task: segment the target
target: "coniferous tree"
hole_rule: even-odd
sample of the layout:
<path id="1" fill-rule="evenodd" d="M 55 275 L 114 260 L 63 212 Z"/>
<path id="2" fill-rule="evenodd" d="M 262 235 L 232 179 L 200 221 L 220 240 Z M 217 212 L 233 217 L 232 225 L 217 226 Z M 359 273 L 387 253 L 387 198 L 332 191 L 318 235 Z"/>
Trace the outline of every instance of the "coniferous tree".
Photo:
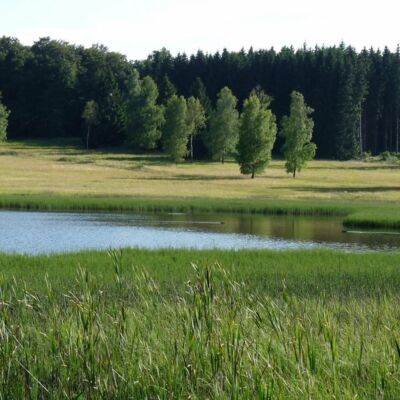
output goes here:
<path id="1" fill-rule="evenodd" d="M 277 132 L 276 118 L 272 111 L 259 101 L 258 95 L 252 94 L 249 98 L 245 100 L 242 113 L 240 119 L 239 140 L 237 146 L 237 159 L 242 174 L 251 174 L 251 178 L 254 178 L 256 174 L 263 172 L 271 160 L 271 155 Z"/>
<path id="2" fill-rule="evenodd" d="M 190 139 L 190 158 L 193 162 L 193 139 L 205 125 L 206 121 L 205 113 L 203 108 L 199 100 L 191 96 L 187 101 L 187 119 L 188 131 Z"/>
<path id="3" fill-rule="evenodd" d="M 226 155 L 233 153 L 236 147 L 238 139 L 239 114 L 236 108 L 237 100 L 236 98 L 228 87 L 224 87 L 219 93 L 216 108 L 211 114 L 210 119 L 210 125 L 209 132 L 207 136 L 207 144 L 213 159 L 219 160 L 224 163 Z"/>
<path id="4" fill-rule="evenodd" d="M 344 160 L 354 159 L 360 157 L 362 149 L 361 121 L 362 115 L 362 105 L 367 92 L 366 79 L 366 68 L 356 56 L 351 48 L 349 54 L 343 62 L 340 72 L 340 84 L 338 104 L 336 151 L 338 158 Z"/>
<path id="5" fill-rule="evenodd" d="M 159 104 L 166 104 L 169 99 L 174 95 L 177 93 L 176 87 L 174 86 L 168 76 L 169 75 L 164 75 L 164 76 L 159 87 L 159 95 L 158 100 Z"/>
<path id="6" fill-rule="evenodd" d="M 157 104 L 158 92 L 157 85 L 151 77 L 147 76 L 141 82 L 139 92 L 132 97 L 129 108 L 128 137 L 128 143 L 136 147 L 137 148 L 149 150 L 155 148 L 161 136 L 161 126 L 164 120 L 162 107 Z"/>
<path id="7" fill-rule="evenodd" d="M 290 112 L 289 116 L 284 116 L 282 120 L 282 133 L 285 139 L 285 142 L 283 148 L 283 154 L 286 161 L 286 171 L 293 174 L 293 178 L 305 166 L 306 162 L 314 158 L 316 151 L 316 145 L 311 142 L 314 125 L 312 118 L 308 116 L 314 111 L 305 104 L 303 95 L 299 92 L 293 91 L 291 95 L 291 99 Z"/>
<path id="8" fill-rule="evenodd" d="M 400 45 L 398 45 L 394 56 L 393 65 L 392 78 L 393 89 L 394 111 L 394 120 L 395 140 L 395 144 L 394 149 L 397 153 L 400 152 Z"/>
<path id="9" fill-rule="evenodd" d="M 6 107 L 6 106 L 2 104 L 1 99 L 1 92 L 0 95 L 0 142 L 5 141 L 7 138 L 7 134 L 8 120 L 10 113 L 10 112 Z"/>
<path id="10" fill-rule="evenodd" d="M 182 96 L 175 95 L 171 97 L 166 106 L 165 113 L 165 123 L 163 127 L 162 134 L 163 148 L 171 159 L 175 162 L 179 162 L 183 161 L 187 154 L 187 145 L 189 133 L 189 129 L 187 121 L 187 106 L 186 99 Z"/>
<path id="11" fill-rule="evenodd" d="M 207 116 L 208 116 L 212 109 L 211 102 L 210 98 L 208 97 L 206 88 L 202 80 L 198 77 L 197 77 L 193 83 L 191 87 L 190 92 L 191 95 L 199 100 Z"/>

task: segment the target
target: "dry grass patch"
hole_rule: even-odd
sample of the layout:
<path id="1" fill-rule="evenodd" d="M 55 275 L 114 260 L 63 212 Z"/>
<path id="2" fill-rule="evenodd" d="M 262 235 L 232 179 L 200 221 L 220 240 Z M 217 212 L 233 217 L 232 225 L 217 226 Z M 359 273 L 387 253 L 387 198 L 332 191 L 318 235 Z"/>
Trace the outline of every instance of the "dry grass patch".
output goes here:
<path id="1" fill-rule="evenodd" d="M 251 200 L 269 199 L 274 200 L 308 199 L 346 202 L 351 201 L 398 202 L 400 198 L 400 165 L 392 163 L 352 161 L 348 162 L 330 161 L 312 161 L 306 169 L 295 179 L 285 173 L 283 161 L 273 161 L 265 173 L 254 180 L 240 175 L 238 167 L 233 161 L 223 164 L 209 162 L 172 164 L 163 155 L 139 155 L 114 151 L 88 151 L 76 146 L 48 146 L 32 143 L 11 142 L 0 146 L 0 167 L 2 171 L 2 183 L 0 189 L 0 194 L 42 194 L 51 193 L 63 195 L 97 195 L 130 196 L 148 198 L 201 198 Z"/>

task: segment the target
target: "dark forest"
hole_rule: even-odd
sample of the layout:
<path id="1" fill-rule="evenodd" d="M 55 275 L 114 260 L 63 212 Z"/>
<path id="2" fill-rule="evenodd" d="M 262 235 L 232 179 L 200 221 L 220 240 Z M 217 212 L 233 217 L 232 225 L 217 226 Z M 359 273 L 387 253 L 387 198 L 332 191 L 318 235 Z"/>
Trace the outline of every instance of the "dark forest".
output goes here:
<path id="1" fill-rule="evenodd" d="M 98 45 L 88 48 L 43 38 L 30 46 L 24 46 L 17 39 L 4 37 L 0 39 L 0 88 L 3 103 L 10 110 L 8 139 L 84 136 L 82 113 L 86 103 L 91 100 L 97 101 L 101 117 L 93 137 L 92 146 L 127 146 L 127 125 L 132 109 L 130 105 L 140 78 L 150 75 L 156 82 L 159 94 L 157 102 L 161 105 L 174 93 L 187 97 L 194 96 L 200 100 L 207 113 L 214 107 L 217 93 L 227 85 L 237 98 L 240 112 L 244 100 L 254 88 L 259 87 L 272 97 L 271 109 L 276 114 L 279 128 L 281 117 L 289 112 L 290 94 L 293 90 L 301 92 L 308 104 L 315 110 L 312 116 L 315 123 L 313 141 L 317 146 L 317 158 L 353 159 L 367 152 L 377 154 L 386 151 L 399 152 L 400 86 L 400 51 L 365 49 L 360 52 L 349 46 L 324 47 L 295 49 L 286 46 L 279 51 L 273 49 L 232 52 L 226 50 L 212 54 L 198 53 L 190 56 L 183 54 L 172 56 L 168 50 L 155 51 L 145 60 L 131 61 L 121 54 L 109 51 L 106 47 Z M 196 157 L 205 157 L 206 148 L 198 145 Z M 279 155 L 282 139 L 278 139 L 274 152 Z"/>

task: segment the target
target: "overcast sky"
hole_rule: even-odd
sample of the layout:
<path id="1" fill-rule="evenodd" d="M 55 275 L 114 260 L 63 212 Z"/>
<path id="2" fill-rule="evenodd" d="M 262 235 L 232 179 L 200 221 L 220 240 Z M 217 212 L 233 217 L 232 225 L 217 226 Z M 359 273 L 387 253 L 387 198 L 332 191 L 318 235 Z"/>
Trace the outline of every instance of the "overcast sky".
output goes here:
<path id="1" fill-rule="evenodd" d="M 274 47 L 278 49 L 285 45 L 297 48 L 306 43 L 310 46 L 338 44 L 342 41 L 359 49 L 372 46 L 382 48 L 386 45 L 393 50 L 400 41 L 400 0 L 273 0 L 87 0 L 0 0 L 0 35 L 18 37 L 23 44 L 31 44 L 39 38 L 45 36 L 87 46 L 97 43 L 104 44 L 111 50 L 125 54 L 131 59 L 142 59 L 154 50 L 166 47 L 174 54 L 180 52 L 193 53 L 200 49 L 206 52 L 214 52 L 221 49 L 238 50 L 252 46 L 256 49 Z"/>

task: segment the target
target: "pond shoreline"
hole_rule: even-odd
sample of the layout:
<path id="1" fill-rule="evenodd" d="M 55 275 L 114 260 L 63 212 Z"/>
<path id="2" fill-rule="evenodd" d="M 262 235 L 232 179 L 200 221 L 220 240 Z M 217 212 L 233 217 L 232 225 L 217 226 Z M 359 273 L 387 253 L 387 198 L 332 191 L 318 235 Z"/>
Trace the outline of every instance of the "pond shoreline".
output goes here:
<path id="1" fill-rule="evenodd" d="M 347 227 L 382 228 L 389 228 L 400 229 L 400 209 L 397 205 L 389 203 L 371 203 L 367 202 L 353 203 L 333 203 L 324 201 L 276 200 L 240 200 L 196 198 L 178 199 L 136 198 L 120 196 L 86 196 L 42 194 L 0 194 L 0 209 L 7 210 L 29 210 L 64 211 L 129 212 L 157 211 L 174 212 L 182 212 L 195 211 L 204 212 L 275 215 L 301 215 L 324 216 L 337 216 L 343 218 L 343 225 Z"/>

